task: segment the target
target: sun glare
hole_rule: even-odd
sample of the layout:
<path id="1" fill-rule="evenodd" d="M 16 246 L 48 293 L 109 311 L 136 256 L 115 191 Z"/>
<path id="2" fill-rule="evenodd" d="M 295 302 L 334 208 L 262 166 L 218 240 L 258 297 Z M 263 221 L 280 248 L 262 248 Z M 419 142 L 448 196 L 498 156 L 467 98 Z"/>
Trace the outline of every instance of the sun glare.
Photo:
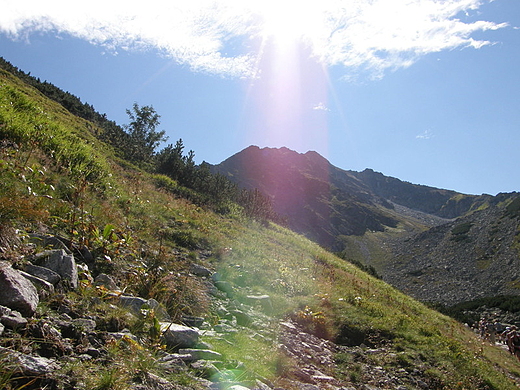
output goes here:
<path id="1" fill-rule="evenodd" d="M 258 14 L 262 21 L 261 30 L 262 38 L 266 40 L 271 40 L 276 44 L 283 46 L 297 43 L 303 40 L 312 34 L 313 26 L 317 18 L 314 8 L 300 1 L 292 0 L 265 0 L 257 2 L 254 12 Z"/>

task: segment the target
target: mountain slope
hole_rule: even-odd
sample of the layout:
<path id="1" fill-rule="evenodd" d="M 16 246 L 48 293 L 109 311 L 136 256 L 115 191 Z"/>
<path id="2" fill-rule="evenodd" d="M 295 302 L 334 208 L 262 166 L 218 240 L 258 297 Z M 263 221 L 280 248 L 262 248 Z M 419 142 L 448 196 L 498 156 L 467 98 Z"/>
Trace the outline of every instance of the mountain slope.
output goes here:
<path id="1" fill-rule="evenodd" d="M 500 348 L 482 342 L 463 325 L 431 309 L 365 273 L 303 237 L 273 223 L 247 218 L 236 205 L 218 213 L 184 198 L 173 180 L 141 169 L 114 156 L 113 150 L 97 138 L 100 128 L 74 116 L 10 74 L 0 71 L 0 254 L 2 269 L 26 270 L 50 248 L 77 260 L 80 279 L 77 285 L 57 281 L 54 290 L 41 288 L 36 312 L 20 319 L 2 308 L 0 338 L 0 387 L 7 389 L 173 389 L 177 390 L 243 387 L 250 389 L 365 388 L 515 389 L 520 381 L 520 363 Z M 192 325 L 186 331 L 190 336 L 199 335 L 201 343 L 193 342 L 193 348 L 179 349 L 178 339 L 168 343 L 167 335 L 182 322 Z M 123 296 L 126 301 L 141 303 L 136 310 L 121 304 Z M 358 198 L 362 198 L 364 189 L 359 185 Z"/>
<path id="2" fill-rule="evenodd" d="M 449 305 L 479 298 L 501 295 L 520 295 L 520 219 L 516 209 L 520 201 L 520 197 L 513 194 L 499 194 L 494 200 L 500 202 L 449 223 L 435 227 L 401 242 L 393 246 L 394 260 L 386 264 L 385 280 L 423 301 L 439 302 Z"/>

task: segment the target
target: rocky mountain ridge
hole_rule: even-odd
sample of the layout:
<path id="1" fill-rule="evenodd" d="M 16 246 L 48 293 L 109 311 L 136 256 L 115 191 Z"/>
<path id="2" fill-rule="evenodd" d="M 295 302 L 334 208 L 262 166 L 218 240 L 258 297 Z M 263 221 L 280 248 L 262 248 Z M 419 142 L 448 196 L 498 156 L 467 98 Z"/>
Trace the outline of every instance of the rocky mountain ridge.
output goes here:
<path id="1" fill-rule="evenodd" d="M 316 152 L 298 153 L 285 148 L 276 149 L 251 146 L 215 166 L 214 170 L 229 177 L 241 186 L 260 189 L 272 199 L 275 210 L 287 219 L 288 227 L 333 250 L 340 251 L 346 248 L 345 237 L 358 237 L 354 240 L 364 248 L 362 257 L 356 260 L 374 267 L 385 280 L 420 300 L 448 304 L 453 304 L 486 296 L 520 293 L 517 270 L 520 263 L 518 248 L 518 221 L 516 214 L 505 217 L 508 205 L 518 199 L 518 194 L 468 195 L 442 189 L 408 183 L 368 169 L 361 172 L 343 170 L 332 165 Z M 369 246 L 362 243 L 371 235 L 378 235 L 378 262 L 374 263 Z M 473 226 L 467 234 L 452 234 L 458 226 Z"/>
<path id="2" fill-rule="evenodd" d="M 337 238 L 342 235 L 362 235 L 368 231 L 380 231 L 397 226 L 401 220 L 407 218 L 406 214 L 400 215 L 400 210 L 393 205 L 399 205 L 408 209 L 446 219 L 456 218 L 494 201 L 494 197 L 487 195 L 467 195 L 448 190 L 408 183 L 382 174 L 369 169 L 359 172 L 344 170 L 334 166 L 318 153 L 310 151 L 302 155 L 287 148 L 260 148 L 256 146 L 251 146 L 218 164 L 212 167 L 213 171 L 223 174 L 241 186 L 247 188 L 257 188 L 271 198 L 275 211 L 286 218 L 291 229 L 306 236 L 327 247 L 341 251 L 341 243 Z M 424 220 L 423 225 L 417 227 L 417 231 L 430 227 L 428 221 Z"/>

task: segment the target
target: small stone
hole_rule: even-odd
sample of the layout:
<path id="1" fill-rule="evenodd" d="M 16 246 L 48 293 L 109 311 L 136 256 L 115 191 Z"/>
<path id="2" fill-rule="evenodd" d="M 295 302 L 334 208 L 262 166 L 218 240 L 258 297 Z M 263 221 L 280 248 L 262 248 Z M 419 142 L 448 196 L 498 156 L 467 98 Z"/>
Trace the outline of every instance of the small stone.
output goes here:
<path id="1" fill-rule="evenodd" d="M 99 274 L 95 279 L 94 282 L 96 286 L 102 286 L 109 290 L 118 290 L 118 287 L 114 280 L 111 276 L 101 273 L 103 274 Z"/>
<path id="2" fill-rule="evenodd" d="M 190 267 L 190 271 L 193 275 L 203 277 L 208 277 L 212 275 L 212 271 L 205 267 L 204 266 L 193 263 Z"/>
<path id="3" fill-rule="evenodd" d="M 27 325 L 28 321 L 17 311 L 11 311 L 7 314 L 3 314 L 0 318 L 0 322 L 6 327 L 10 329 L 16 329 L 23 328 Z"/>
<path id="4" fill-rule="evenodd" d="M 83 332 L 88 333 L 94 332 L 94 331 L 96 327 L 96 323 L 94 320 L 82 318 L 77 318 L 79 319 L 75 319 L 72 321 L 72 325 L 77 329 Z"/>
<path id="5" fill-rule="evenodd" d="M 185 349 L 179 349 L 179 354 L 187 354 L 191 356 L 193 361 L 194 360 L 222 360 L 223 358 L 221 354 L 217 352 L 211 350 L 201 349 L 193 349 L 187 348 Z"/>

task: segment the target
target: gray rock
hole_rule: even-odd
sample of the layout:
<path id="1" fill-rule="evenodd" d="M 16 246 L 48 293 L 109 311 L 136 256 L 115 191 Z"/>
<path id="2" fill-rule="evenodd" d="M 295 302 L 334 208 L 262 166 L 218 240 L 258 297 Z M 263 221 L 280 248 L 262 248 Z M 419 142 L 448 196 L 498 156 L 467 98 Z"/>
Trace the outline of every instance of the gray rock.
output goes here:
<path id="1" fill-rule="evenodd" d="M 256 383 L 255 386 L 254 390 L 272 390 L 272 388 L 266 384 L 261 381 L 257 379 L 255 382 Z"/>
<path id="2" fill-rule="evenodd" d="M 179 349 L 179 354 L 187 354 L 191 356 L 191 360 L 222 360 L 223 356 L 219 353 L 218 352 L 206 349 L 197 349 L 186 348 L 182 349 Z"/>
<path id="3" fill-rule="evenodd" d="M 197 375 L 206 378 L 210 379 L 220 373 L 220 370 L 211 362 L 204 360 L 200 360 L 193 362 L 190 364 L 191 368 L 197 371 Z M 192 360 L 194 359 L 189 359 Z"/>
<path id="4" fill-rule="evenodd" d="M 54 285 L 55 285 L 61 280 L 61 276 L 57 273 L 48 268 L 43 267 L 31 264 L 27 264 L 24 268 L 24 271 L 30 274 L 46 281 Z"/>
<path id="5" fill-rule="evenodd" d="M 271 298 L 269 295 L 249 295 L 247 296 L 246 297 L 246 303 L 252 305 L 256 305 L 262 307 L 264 311 L 268 312 L 268 313 L 272 311 L 273 309 Z"/>
<path id="6" fill-rule="evenodd" d="M 168 348 L 192 348 L 198 344 L 199 337 L 199 333 L 197 329 L 173 323 L 165 322 L 161 322 L 160 325 L 161 325 L 162 339 Z"/>
<path id="7" fill-rule="evenodd" d="M 68 255 L 72 253 L 68 247 L 58 237 L 50 236 L 46 236 L 38 234 L 29 234 L 29 242 L 34 244 L 42 248 L 46 249 L 51 248 L 56 250 L 61 249 L 65 250 Z"/>
<path id="8" fill-rule="evenodd" d="M 126 296 L 120 296 L 118 301 L 121 306 L 126 308 L 136 315 L 141 315 L 143 314 L 142 310 L 153 309 L 156 317 L 161 321 L 170 321 L 170 317 L 166 310 L 154 299 L 145 299 L 140 297 Z"/>
<path id="9" fill-rule="evenodd" d="M 58 364 L 51 360 L 43 357 L 37 357 L 28 355 L 6 348 L 0 347 L 0 354 L 3 356 L 2 367 L 10 367 L 14 368 L 15 372 L 30 376 L 41 376 L 53 373 L 54 372 L 59 369 Z"/>
<path id="10" fill-rule="evenodd" d="M 141 314 L 141 309 L 146 303 L 147 305 L 147 300 L 143 298 L 139 297 L 127 296 L 120 296 L 118 300 L 119 305 L 126 308 L 132 312 L 137 315 Z"/>
<path id="11" fill-rule="evenodd" d="M 2 335 L 5 328 L 3 324 L 0 323 L 0 336 Z"/>
<path id="12" fill-rule="evenodd" d="M 238 325 L 247 327 L 248 326 L 252 324 L 253 320 L 253 318 L 246 313 L 240 310 L 233 310 L 230 312 L 236 319 L 236 321 Z"/>
<path id="13" fill-rule="evenodd" d="M 117 340 L 121 340 L 127 338 L 132 340 L 136 342 L 140 342 L 139 341 L 138 337 L 132 334 L 129 330 L 125 329 L 123 331 L 119 332 L 108 332 L 108 334 L 112 339 Z"/>
<path id="14" fill-rule="evenodd" d="M 9 307 L 10 309 L 17 310 L 25 316 L 32 316 L 34 313 L 39 302 L 39 299 L 37 291 L 33 284 L 21 275 L 19 271 L 15 270 L 6 262 L 0 262 L 0 304 Z"/>
<path id="15" fill-rule="evenodd" d="M 317 385 L 302 383 L 299 387 L 300 390 L 320 390 L 320 386 L 319 388 Z"/>
<path id="16" fill-rule="evenodd" d="M 190 267 L 190 271 L 193 275 L 203 277 L 208 277 L 212 275 L 212 271 L 205 267 L 204 266 L 193 263 L 192 263 Z"/>
<path id="17" fill-rule="evenodd" d="M 229 387 L 228 386 L 227 390 L 251 390 L 247 387 L 245 387 L 241 385 L 233 385 Z"/>
<path id="18" fill-rule="evenodd" d="M 47 281 L 36 276 L 35 276 L 23 271 L 19 271 L 21 275 L 31 282 L 37 289 L 38 293 L 39 293 L 39 297 L 47 297 L 52 294 L 53 294 L 55 290 L 53 284 L 52 284 Z"/>
<path id="19" fill-rule="evenodd" d="M 195 327 L 200 328 L 202 325 L 204 321 L 204 318 L 200 317 L 190 316 L 182 316 L 181 321 L 184 325 L 191 327 Z"/>
<path id="20" fill-rule="evenodd" d="M 94 320 L 82 318 L 77 318 L 79 319 L 75 319 L 72 321 L 72 325 L 77 329 L 83 331 L 81 332 L 89 333 L 94 332 L 94 331 L 96 327 L 96 323 Z"/>
<path id="21" fill-rule="evenodd" d="M 143 383 L 144 387 L 141 389 L 152 390 L 177 390 L 180 388 L 175 385 L 164 378 L 158 376 L 152 373 L 146 372 L 144 374 Z"/>
<path id="22" fill-rule="evenodd" d="M 0 322 L 6 327 L 10 329 L 14 329 L 23 328 L 27 325 L 28 321 L 17 311 L 12 310 L 2 307 L 2 314 L 0 318 Z"/>
<path id="23" fill-rule="evenodd" d="M 99 274 L 95 279 L 94 282 L 96 286 L 103 286 L 107 289 L 112 290 L 118 290 L 118 287 L 114 280 L 111 276 L 101 273 L 103 274 Z"/>
<path id="24" fill-rule="evenodd" d="M 76 263 L 72 254 L 69 255 L 65 250 L 61 249 L 51 250 L 42 252 L 36 255 L 36 260 L 39 265 L 48 268 L 57 273 L 63 278 L 61 279 L 68 281 L 73 288 L 78 288 L 78 275 Z"/>

